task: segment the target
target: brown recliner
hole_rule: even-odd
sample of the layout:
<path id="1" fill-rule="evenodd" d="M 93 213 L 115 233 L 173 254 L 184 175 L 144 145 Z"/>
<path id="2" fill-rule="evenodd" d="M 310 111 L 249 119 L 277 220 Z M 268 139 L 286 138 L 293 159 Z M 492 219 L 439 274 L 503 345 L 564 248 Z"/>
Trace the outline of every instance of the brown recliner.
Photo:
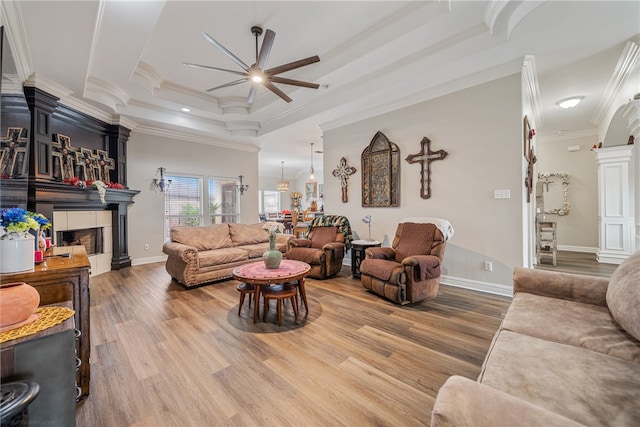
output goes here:
<path id="1" fill-rule="evenodd" d="M 307 238 L 291 239 L 290 244 L 290 249 L 284 256 L 289 259 L 305 262 L 311 266 L 309 277 L 320 279 L 324 279 L 334 275 L 340 271 L 346 249 L 350 248 L 352 238 L 350 226 L 347 218 L 343 216 L 324 216 L 313 219 L 309 226 Z"/>
<path id="2" fill-rule="evenodd" d="M 441 270 L 446 244 L 446 240 L 442 232 L 432 223 L 419 223 L 405 222 L 398 225 L 391 247 L 379 247 L 367 248 L 365 252 L 366 256 L 360 265 L 361 283 L 363 287 L 394 302 L 401 304 L 416 303 L 436 296 L 439 287 Z"/>

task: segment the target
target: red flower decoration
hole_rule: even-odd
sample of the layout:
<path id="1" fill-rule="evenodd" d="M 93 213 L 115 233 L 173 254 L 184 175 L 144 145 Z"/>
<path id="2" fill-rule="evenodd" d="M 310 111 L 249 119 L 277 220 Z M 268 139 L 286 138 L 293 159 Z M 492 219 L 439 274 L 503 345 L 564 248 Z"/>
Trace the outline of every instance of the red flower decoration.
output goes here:
<path id="1" fill-rule="evenodd" d="M 108 187 L 114 189 L 124 189 L 124 186 L 121 184 L 116 182 L 112 182 L 108 184 Z"/>

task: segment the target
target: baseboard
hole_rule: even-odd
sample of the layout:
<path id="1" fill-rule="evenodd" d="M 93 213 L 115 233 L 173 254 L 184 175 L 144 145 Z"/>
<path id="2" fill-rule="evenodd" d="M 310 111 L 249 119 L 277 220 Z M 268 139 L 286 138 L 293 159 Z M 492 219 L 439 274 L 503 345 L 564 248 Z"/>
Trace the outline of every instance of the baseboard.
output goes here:
<path id="1" fill-rule="evenodd" d="M 579 252 L 584 253 L 593 253 L 593 254 L 597 253 L 598 249 L 599 248 L 593 247 L 576 246 L 566 245 L 558 245 L 557 249 L 563 251 Z"/>
<path id="2" fill-rule="evenodd" d="M 484 282 L 468 279 L 442 275 L 441 278 L 441 283 L 448 285 L 472 290 L 482 292 L 504 296 L 513 297 L 513 290 L 511 286 L 508 286 L 499 284 Z"/>
<path id="3" fill-rule="evenodd" d="M 132 259 L 131 265 L 133 266 L 160 262 L 165 262 L 167 259 L 167 255 L 162 255 L 164 256 L 160 256 L 145 258 Z"/>

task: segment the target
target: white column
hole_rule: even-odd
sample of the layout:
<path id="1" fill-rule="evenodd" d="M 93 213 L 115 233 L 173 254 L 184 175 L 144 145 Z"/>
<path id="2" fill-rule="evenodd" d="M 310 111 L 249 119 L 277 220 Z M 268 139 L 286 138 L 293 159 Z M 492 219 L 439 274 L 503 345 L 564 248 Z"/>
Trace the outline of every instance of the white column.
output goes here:
<path id="1" fill-rule="evenodd" d="M 602 148 L 595 151 L 598 171 L 599 246 L 597 257 L 599 262 L 615 264 L 619 264 L 635 251 L 635 188 L 633 164 L 631 161 L 635 144 Z"/>

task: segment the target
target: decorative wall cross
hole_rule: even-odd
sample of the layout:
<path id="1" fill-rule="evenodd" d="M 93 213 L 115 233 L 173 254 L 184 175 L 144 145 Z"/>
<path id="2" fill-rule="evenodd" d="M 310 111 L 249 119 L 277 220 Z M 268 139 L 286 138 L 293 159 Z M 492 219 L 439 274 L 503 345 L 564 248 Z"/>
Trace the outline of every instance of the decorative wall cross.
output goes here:
<path id="1" fill-rule="evenodd" d="M 21 175 L 25 166 L 25 161 L 28 140 L 27 135 L 28 130 L 20 127 L 8 127 L 6 139 L 0 139 L 0 176 L 9 178 Z"/>
<path id="2" fill-rule="evenodd" d="M 431 198 L 431 191 L 430 187 L 431 181 L 431 173 L 430 166 L 431 162 L 444 159 L 449 154 L 444 150 L 432 151 L 430 147 L 431 142 L 427 137 L 423 137 L 421 144 L 421 149 L 419 153 L 408 156 L 405 160 L 409 163 L 421 163 L 421 189 L 420 194 L 421 198 L 426 199 Z"/>
<path id="3" fill-rule="evenodd" d="M 98 158 L 98 162 L 100 177 L 99 179 L 103 181 L 106 185 L 110 183 L 110 171 L 115 169 L 115 162 L 113 158 L 108 158 L 108 152 L 103 150 L 95 150 Z"/>
<path id="4" fill-rule="evenodd" d="M 76 154 L 80 151 L 76 148 L 71 146 L 70 137 L 60 134 L 54 134 L 54 140 L 52 143 L 52 153 L 54 164 L 54 177 L 58 178 L 63 181 L 70 179 L 75 177 L 75 170 Z"/>
<path id="5" fill-rule="evenodd" d="M 531 199 L 531 194 L 533 186 L 533 166 L 537 160 L 533 150 L 532 143 L 533 136 L 535 135 L 535 130 L 531 128 L 527 116 L 525 116 L 523 122 L 523 143 L 524 157 L 527 162 L 527 173 L 525 179 L 525 184 L 527 195 L 527 203 L 529 203 Z"/>
<path id="6" fill-rule="evenodd" d="M 334 177 L 340 178 L 341 182 L 342 192 L 342 202 L 347 204 L 348 200 L 348 184 L 349 176 L 354 174 L 356 172 L 356 168 L 348 165 L 345 157 L 342 157 L 337 167 L 332 172 Z"/>
<path id="7" fill-rule="evenodd" d="M 98 156 L 93 154 L 93 153 L 90 149 L 82 148 L 76 154 L 76 160 L 80 169 L 82 173 L 82 179 L 86 181 L 94 181 L 99 179 L 99 175 Z"/>

